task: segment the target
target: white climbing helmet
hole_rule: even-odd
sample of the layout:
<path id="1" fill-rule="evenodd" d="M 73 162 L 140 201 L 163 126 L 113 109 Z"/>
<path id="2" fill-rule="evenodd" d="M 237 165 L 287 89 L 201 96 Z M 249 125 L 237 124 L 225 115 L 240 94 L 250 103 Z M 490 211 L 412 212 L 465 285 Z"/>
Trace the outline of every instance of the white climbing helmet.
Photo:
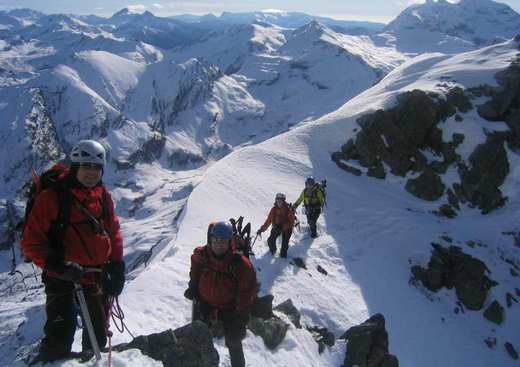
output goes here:
<path id="1" fill-rule="evenodd" d="M 71 162 L 80 164 L 84 163 L 88 163 L 102 165 L 104 168 L 106 164 L 106 152 L 104 147 L 98 142 L 94 140 L 80 140 L 72 149 L 70 156 Z"/>
<path id="2" fill-rule="evenodd" d="M 277 199 L 281 199 L 285 200 L 286 198 L 285 194 L 281 193 L 277 193 L 275 197 L 276 201 Z"/>

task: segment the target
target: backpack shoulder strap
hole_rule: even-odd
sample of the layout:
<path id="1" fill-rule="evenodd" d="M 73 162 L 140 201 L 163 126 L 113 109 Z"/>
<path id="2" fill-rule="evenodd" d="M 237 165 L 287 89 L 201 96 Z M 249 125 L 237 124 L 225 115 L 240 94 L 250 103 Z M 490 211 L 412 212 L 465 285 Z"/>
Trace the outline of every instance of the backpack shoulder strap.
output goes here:
<path id="1" fill-rule="evenodd" d="M 58 266 L 61 262 L 63 260 L 65 248 L 64 240 L 66 229 L 69 223 L 70 208 L 72 204 L 72 193 L 63 183 L 55 185 L 49 189 L 54 190 L 58 200 L 58 215 L 56 220 L 52 222 L 48 233 L 49 241 L 49 253 L 47 262 L 49 267 Z"/>

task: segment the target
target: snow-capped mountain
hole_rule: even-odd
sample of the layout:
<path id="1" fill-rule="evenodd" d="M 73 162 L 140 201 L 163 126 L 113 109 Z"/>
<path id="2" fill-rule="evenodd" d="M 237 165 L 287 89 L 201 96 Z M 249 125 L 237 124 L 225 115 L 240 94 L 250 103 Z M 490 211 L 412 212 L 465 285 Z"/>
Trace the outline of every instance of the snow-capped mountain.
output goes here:
<path id="1" fill-rule="evenodd" d="M 241 24 L 262 23 L 266 23 L 275 25 L 286 28 L 297 28 L 305 25 L 312 21 L 317 21 L 332 28 L 336 27 L 345 31 L 359 30 L 358 31 L 364 30 L 367 34 L 383 30 L 384 24 L 364 21 L 345 21 L 322 17 L 312 16 L 304 13 L 279 11 L 273 10 L 266 10 L 259 12 L 237 13 L 224 12 L 218 17 L 212 15 L 200 16 L 188 16 L 184 15 L 178 16 L 174 16 L 171 18 L 183 20 L 187 22 L 193 23 L 197 22 L 202 24 L 207 23 Z"/>
<path id="2" fill-rule="evenodd" d="M 204 241 L 209 221 L 244 215 L 256 230 L 264 221 L 276 192 L 284 192 L 294 202 L 307 175 L 328 179 L 328 203 L 319 222 L 320 237 L 311 241 L 306 234 L 305 214 L 298 213 L 302 228 L 293 234 L 288 260 L 271 257 L 264 244 L 266 238 L 257 240 L 253 262 L 261 284 L 261 294 L 273 294 L 275 305 L 290 298 L 301 314 L 303 328 L 289 327 L 284 340 L 273 350 L 266 349 L 261 338 L 249 331 L 243 345 L 250 366 L 339 366 L 345 362 L 346 344 L 337 337 L 379 311 L 386 316 L 391 351 L 404 367 L 515 366 L 511 349 L 520 350 L 520 340 L 517 334 L 520 260 L 516 254 L 519 236 L 518 154 L 511 136 L 520 137 L 515 124 L 516 68 L 520 46 L 518 39 L 479 48 L 470 31 L 452 33 L 453 26 L 433 27 L 431 21 L 413 23 L 406 14 L 418 9 L 422 20 L 456 6 L 476 7 L 475 14 L 489 10 L 490 18 L 480 20 L 484 26 L 509 12 L 490 11 L 502 8 L 483 0 L 448 4 L 443 0 L 409 8 L 380 34 L 354 36 L 336 30 L 337 25 L 311 19 L 302 14 L 260 13 L 168 19 L 121 10 L 109 19 L 69 15 L 42 15 L 24 10 L 14 14 L 1 12 L 6 18 L 0 42 L 0 156 L 10 158 L 0 161 L 0 248 L 10 248 L 24 205 L 23 188 L 29 180 L 32 167 L 40 172 L 51 163 L 63 158 L 77 140 L 88 137 L 100 140 L 108 149 L 108 164 L 103 177 L 116 202 L 124 237 L 128 282 L 121 300 L 130 330 L 138 336 L 189 323 L 190 307 L 182 295 L 188 279 L 190 253 Z M 444 118 L 431 130 L 440 148 L 421 146 L 418 154 L 426 166 L 442 170 L 442 157 L 453 153 L 453 165 L 437 176 L 446 187 L 478 165 L 476 152 L 491 136 L 501 140 L 497 144 L 508 169 L 498 191 L 507 199 L 483 217 L 473 204 L 480 191 L 459 205 L 457 218 L 447 219 L 436 212 L 444 198 L 428 202 L 413 196 L 405 188 L 407 180 L 417 180 L 420 171 L 397 172 L 378 155 L 385 179 L 353 175 L 338 168 L 344 161 L 330 159 L 363 133 L 392 151 L 394 143 L 383 135 L 365 131 L 368 117 L 399 109 L 403 94 L 416 90 L 439 101 L 457 100 L 438 114 Z M 21 357 L 42 337 L 43 296 L 35 270 L 15 253 L 16 274 L 9 252 L 0 252 L 0 295 L 5 302 L 0 309 L 0 365 L 22 366 Z M 454 290 L 444 288 L 435 294 L 412 277 L 411 266 L 428 264 L 431 242 L 462 247 L 467 254 L 484 261 L 495 284 L 483 302 L 486 309 L 496 300 L 503 305 L 504 322 L 499 326 L 461 304 Z M 121 366 L 151 366 L 159 363 L 134 351 L 114 353 L 113 362 Z M 336 341 L 332 347 L 319 347 L 309 329 L 326 327 Z M 362 172 L 368 171 L 360 156 L 372 148 L 345 162 Z M 223 367 L 230 364 L 222 341 L 215 341 Z M 488 40 L 509 37 L 510 28 L 504 24 Z M 113 344 L 130 340 L 130 336 L 117 334 Z M 306 268 L 297 267 L 295 257 L 304 261 Z M 465 97 L 449 94 L 457 87 Z M 74 360 L 65 365 L 80 366 Z"/>
<path id="3" fill-rule="evenodd" d="M 174 19 L 157 17 L 148 11 L 141 14 L 131 12 L 125 8 L 115 14 L 100 25 L 105 29 L 114 33 L 114 35 L 151 44 L 163 48 L 170 48 L 181 45 L 190 44 L 200 38 L 203 32 L 195 25 L 185 23 Z"/>
<path id="4" fill-rule="evenodd" d="M 465 0 L 455 3 L 444 0 L 429 0 L 424 4 L 412 5 L 406 9 L 394 20 L 387 25 L 382 32 L 393 36 L 397 48 L 404 52 L 412 52 L 419 53 L 427 51 L 436 51 L 453 53 L 467 50 L 495 42 L 499 42 L 516 36 L 520 31 L 520 15 L 507 5 L 490 0 Z"/>

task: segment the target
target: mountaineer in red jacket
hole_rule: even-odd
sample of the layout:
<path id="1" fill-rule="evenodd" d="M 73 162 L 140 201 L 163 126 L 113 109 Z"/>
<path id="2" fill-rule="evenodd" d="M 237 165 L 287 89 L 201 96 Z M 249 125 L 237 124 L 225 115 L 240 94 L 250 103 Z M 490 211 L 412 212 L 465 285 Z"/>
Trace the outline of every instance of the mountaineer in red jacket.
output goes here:
<path id="1" fill-rule="evenodd" d="M 280 252 L 281 257 L 286 258 L 288 250 L 290 238 L 292 234 L 292 230 L 296 219 L 294 211 L 290 205 L 286 203 L 286 196 L 282 193 L 277 193 L 275 199 L 275 204 L 271 209 L 265 222 L 256 233 L 259 235 L 267 229 L 271 224 L 272 227 L 270 235 L 267 242 L 272 255 L 276 254 L 276 241 L 280 234 L 282 235 L 282 244 Z"/>
<path id="2" fill-rule="evenodd" d="M 57 179 L 55 185 L 38 193 L 27 217 L 21 242 L 24 255 L 42 269 L 42 280 L 45 286 L 47 319 L 44 328 L 44 334 L 38 354 L 33 362 L 49 362 L 70 356 L 76 325 L 76 309 L 74 299 L 74 283 L 82 284 L 97 340 L 101 349 L 106 343 L 108 303 L 107 298 L 121 294 L 124 283 L 123 243 L 118 220 L 110 194 L 103 185 L 101 179 L 106 162 L 106 152 L 101 144 L 92 140 L 82 140 L 72 149 L 70 169 L 64 169 Z M 86 353 L 91 347 L 86 328 L 83 328 L 82 349 Z M 85 268 L 98 268 L 104 272 L 85 272 Z"/>
<path id="3" fill-rule="evenodd" d="M 199 318 L 210 326 L 221 321 L 224 329 L 225 343 L 229 350 L 232 367 L 245 367 L 245 360 L 242 345 L 242 341 L 246 334 L 246 326 L 251 309 L 256 299 L 257 289 L 256 274 L 253 266 L 247 257 L 233 252 L 232 247 L 233 228 L 228 222 L 217 222 L 210 225 L 208 233 L 208 244 L 195 249 L 191 257 L 191 264 L 189 288 L 185 292 L 185 297 L 197 303 L 199 309 L 195 312 L 194 319 Z"/>

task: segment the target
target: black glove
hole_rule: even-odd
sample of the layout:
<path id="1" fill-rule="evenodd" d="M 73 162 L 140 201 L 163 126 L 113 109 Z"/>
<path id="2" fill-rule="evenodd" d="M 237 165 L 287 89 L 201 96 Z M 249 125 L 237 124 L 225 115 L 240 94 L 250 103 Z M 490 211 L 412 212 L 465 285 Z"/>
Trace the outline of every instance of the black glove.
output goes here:
<path id="1" fill-rule="evenodd" d="M 188 299 L 189 300 L 193 301 L 194 300 L 198 300 L 198 292 L 197 290 L 190 287 L 186 289 L 184 293 L 184 297 Z"/>
<path id="2" fill-rule="evenodd" d="M 190 282 L 188 288 L 186 289 L 183 296 L 189 300 L 199 300 L 198 285 L 191 281 Z"/>
<path id="3" fill-rule="evenodd" d="M 119 262 L 117 261 L 110 261 L 105 265 L 103 277 L 103 288 L 105 293 L 110 296 L 119 296 L 123 289 L 125 281 L 125 265 L 124 261 Z"/>
<path id="4" fill-rule="evenodd" d="M 261 229 L 258 229 L 256 233 L 257 235 L 261 235 L 262 231 Z"/>
<path id="5" fill-rule="evenodd" d="M 71 263 L 66 263 L 58 274 L 61 279 L 67 281 L 75 283 L 79 282 L 79 281 L 83 276 L 85 272 L 84 268 L 80 265 L 76 263 L 70 262 Z"/>

